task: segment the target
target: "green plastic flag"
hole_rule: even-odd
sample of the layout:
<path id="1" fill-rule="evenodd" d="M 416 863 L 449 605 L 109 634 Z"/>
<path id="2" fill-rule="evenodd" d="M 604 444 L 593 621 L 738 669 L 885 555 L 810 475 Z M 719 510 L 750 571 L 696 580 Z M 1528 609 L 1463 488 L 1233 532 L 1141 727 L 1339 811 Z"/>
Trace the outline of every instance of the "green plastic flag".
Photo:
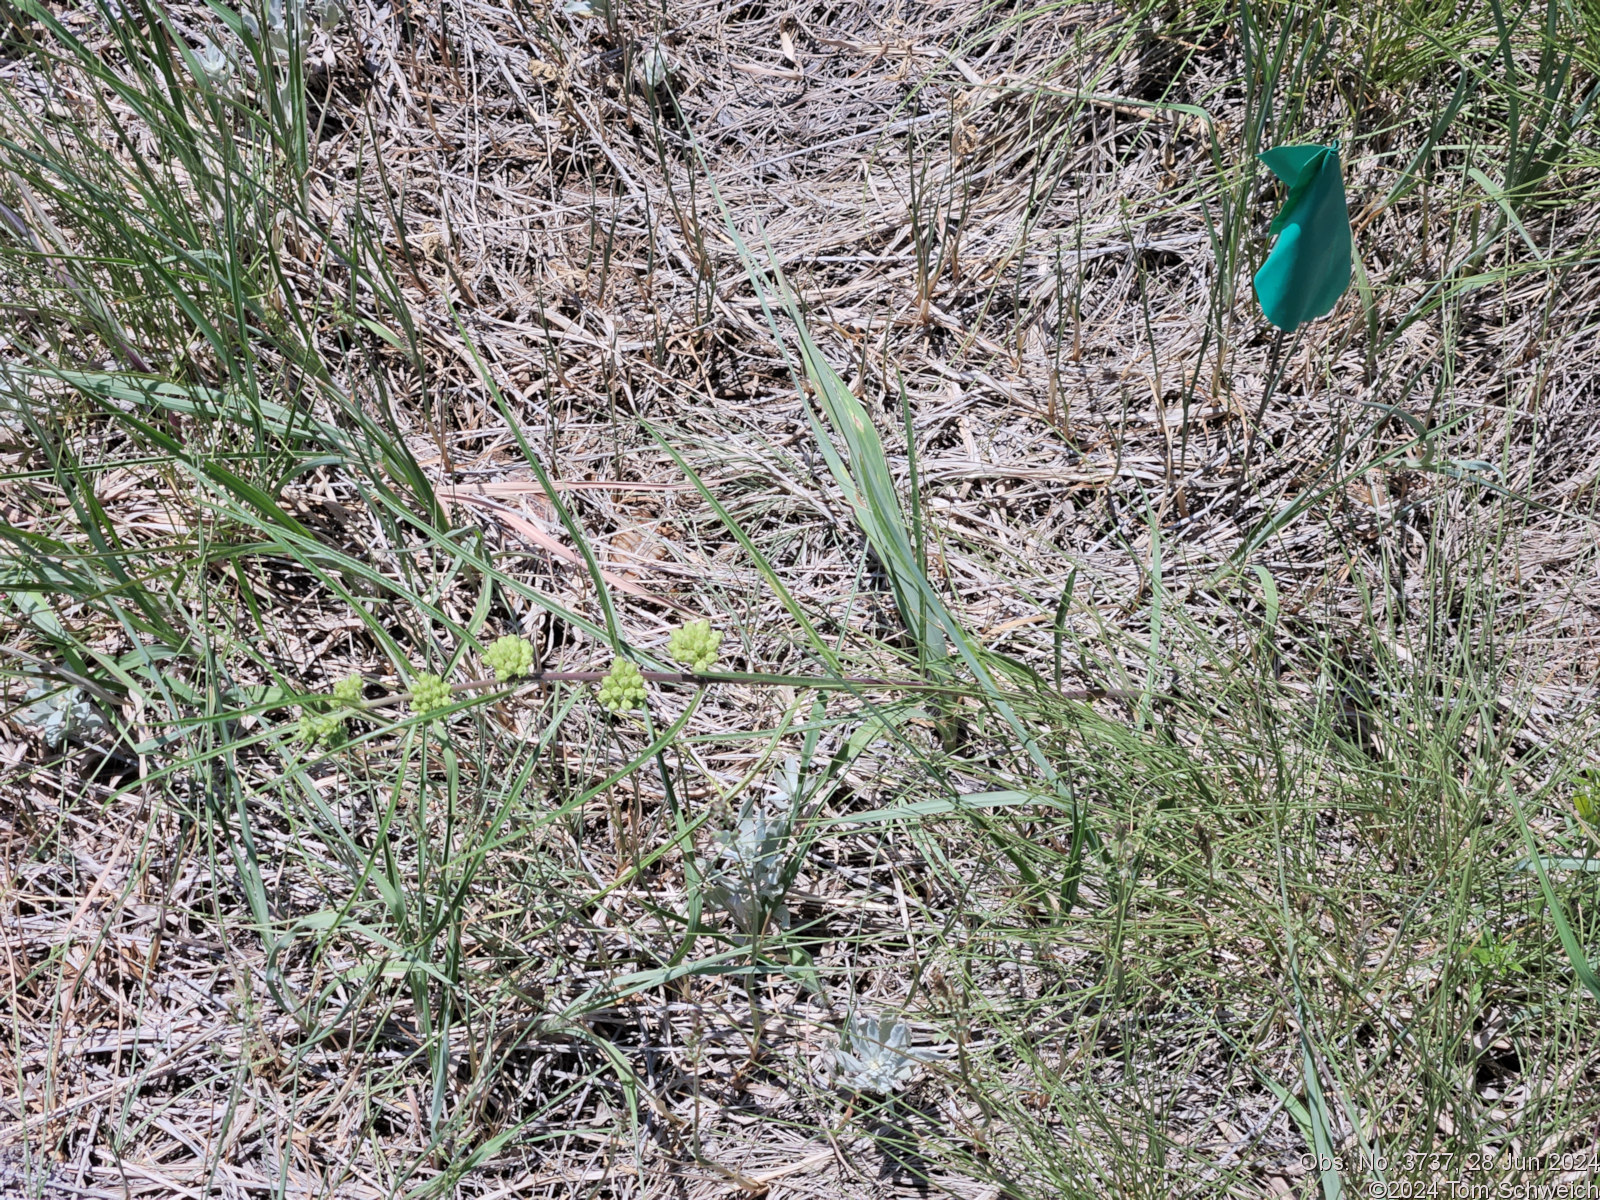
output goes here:
<path id="1" fill-rule="evenodd" d="M 1269 322 L 1287 332 L 1328 313 L 1348 286 L 1352 268 L 1352 240 L 1337 143 L 1328 146 L 1314 145 L 1276 147 L 1258 156 L 1289 189 L 1288 198 L 1271 225 L 1271 234 L 1279 235 L 1277 243 L 1254 278 L 1256 295 Z"/>

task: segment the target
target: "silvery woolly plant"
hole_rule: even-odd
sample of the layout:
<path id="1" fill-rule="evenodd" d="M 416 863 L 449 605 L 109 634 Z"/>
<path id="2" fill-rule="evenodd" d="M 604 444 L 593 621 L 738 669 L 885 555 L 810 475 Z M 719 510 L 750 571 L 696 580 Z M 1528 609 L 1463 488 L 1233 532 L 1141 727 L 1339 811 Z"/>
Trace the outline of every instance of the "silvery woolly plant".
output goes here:
<path id="1" fill-rule="evenodd" d="M 319 29 L 325 33 L 331 33 L 349 16 L 345 0 L 311 0 L 309 10 Z"/>
<path id="2" fill-rule="evenodd" d="M 803 789 L 798 759 L 792 756 L 786 759 L 781 770 L 775 775 L 769 789 L 774 807 L 780 812 L 797 813 L 803 796 Z"/>
<path id="3" fill-rule="evenodd" d="M 887 1096 L 897 1091 L 913 1078 L 917 1069 L 926 1059 L 925 1053 L 909 1047 L 909 1026 L 898 1018 L 871 1016 L 860 1018 L 852 1014 L 833 1054 L 836 1081 L 853 1090 Z"/>
<path id="4" fill-rule="evenodd" d="M 720 853 L 707 872 L 707 898 L 728 914 L 742 934 L 753 936 L 772 926 L 787 928 L 786 885 L 783 877 L 790 821 L 786 813 L 769 817 L 758 805 L 748 804 L 742 809 L 736 829 L 717 834 Z"/>
<path id="5" fill-rule="evenodd" d="M 242 7 L 239 14 L 243 26 L 251 39 L 257 42 L 264 41 L 276 58 L 286 56 L 290 37 L 290 21 L 294 23 L 294 33 L 297 39 L 303 35 L 302 6 L 299 0 L 288 0 L 287 8 L 284 0 L 268 0 L 266 11 L 266 27 L 264 31 L 256 13 L 251 7 Z"/>
<path id="6" fill-rule="evenodd" d="M 791 848 L 790 830 L 803 798 L 803 787 L 798 759 L 789 756 L 768 787 L 768 811 L 757 803 L 748 802 L 742 807 L 736 829 L 716 835 L 721 848 L 717 859 L 707 870 L 707 894 L 712 903 L 726 911 L 742 934 L 752 935 L 772 927 L 787 929 L 789 914 L 785 903 L 788 881 L 785 877 Z"/>
<path id="7" fill-rule="evenodd" d="M 104 718 L 97 712 L 82 688 L 74 686 L 64 687 L 43 679 L 31 685 L 24 699 L 31 702 L 17 711 L 16 719 L 39 734 L 49 749 L 59 749 L 68 739 L 83 740 L 104 730 L 107 724 Z"/>
<path id="8" fill-rule="evenodd" d="M 665 48 L 661 43 L 657 42 L 644 50 L 637 59 L 635 65 L 640 83 L 647 92 L 655 92 L 670 77 L 672 65 Z"/>
<path id="9" fill-rule="evenodd" d="M 241 93 L 241 88 L 237 58 L 231 47 L 220 45 L 208 35 L 200 35 L 201 44 L 191 52 L 198 79 L 207 89 L 226 99 L 237 99 Z"/>
<path id="10" fill-rule="evenodd" d="M 251 7 L 242 7 L 239 14 L 244 28 L 253 40 L 265 43 L 280 64 L 287 59 L 291 41 L 299 44 L 303 53 L 309 36 L 308 19 L 324 32 L 332 32 L 347 16 L 345 0 L 268 0 L 266 30 L 262 30 L 258 17 Z"/>

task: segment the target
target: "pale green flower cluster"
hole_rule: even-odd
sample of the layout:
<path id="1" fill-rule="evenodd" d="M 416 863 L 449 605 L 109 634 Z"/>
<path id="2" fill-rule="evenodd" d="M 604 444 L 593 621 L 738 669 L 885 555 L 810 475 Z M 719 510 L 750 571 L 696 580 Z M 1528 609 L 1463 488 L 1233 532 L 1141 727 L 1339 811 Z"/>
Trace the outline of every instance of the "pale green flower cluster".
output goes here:
<path id="1" fill-rule="evenodd" d="M 677 661 L 686 664 L 693 673 L 703 673 L 714 667 L 723 633 L 712 630 L 708 621 L 700 618 L 671 633 L 668 645 L 669 654 Z"/>
<path id="2" fill-rule="evenodd" d="M 513 635 L 507 635 L 500 638 L 484 650 L 482 657 L 484 662 L 493 672 L 497 681 L 504 682 L 529 673 L 534 662 L 534 650 L 531 642 L 525 638 Z"/>
<path id="3" fill-rule="evenodd" d="M 646 699 L 646 691 L 643 678 L 637 666 L 629 660 L 619 657 L 599 686 L 599 700 L 603 707 L 616 714 L 641 707 Z"/>
<path id="4" fill-rule="evenodd" d="M 335 745 L 343 739 L 346 713 L 340 712 L 323 713 L 307 709 L 302 711 L 297 732 L 298 739 L 312 747 Z"/>
<path id="5" fill-rule="evenodd" d="M 337 682 L 332 689 L 333 699 L 340 705 L 347 707 L 354 707 L 361 703 L 365 680 L 359 675 L 353 674 Z"/>
<path id="6" fill-rule="evenodd" d="M 428 673 L 418 673 L 412 683 L 409 703 L 412 711 L 419 716 L 424 716 L 449 706 L 452 701 L 452 693 L 450 685 L 439 676 Z"/>
<path id="7" fill-rule="evenodd" d="M 360 675 L 353 674 L 336 683 L 331 690 L 332 711 L 324 711 L 320 704 L 304 706 L 299 722 L 297 733 L 298 739 L 312 747 L 337 745 L 344 740 L 346 719 L 350 715 L 347 710 L 361 706 L 364 681 Z"/>

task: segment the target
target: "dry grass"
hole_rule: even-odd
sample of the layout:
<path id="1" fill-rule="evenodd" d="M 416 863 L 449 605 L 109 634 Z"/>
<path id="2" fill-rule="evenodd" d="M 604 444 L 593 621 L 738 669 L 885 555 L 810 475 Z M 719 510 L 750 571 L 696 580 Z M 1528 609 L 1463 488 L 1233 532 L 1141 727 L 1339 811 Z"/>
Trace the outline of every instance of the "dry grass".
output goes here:
<path id="1" fill-rule="evenodd" d="M 1475 1177 L 1572 1181 L 1600 1147 L 1594 1009 L 1551 922 L 1550 897 L 1596 960 L 1595 860 L 1570 802 L 1592 750 L 1600 597 L 1594 570 L 1597 267 L 1592 67 L 1582 46 L 1557 86 L 1538 12 L 1500 38 L 1491 7 L 1376 6 L 680 6 L 594 18 L 470 1 L 362 8 L 307 48 L 304 141 L 259 90 L 234 114 L 191 110 L 241 192 L 232 228 L 132 93 L 115 94 L 45 28 L 4 4 L 0 299 L 8 311 L 4 526 L 11 700 L 0 808 L 6 1072 L 0 1080 L 0 1188 L 37 1196 L 812 1196 L 1311 1195 L 1330 1186 L 1300 1161 L 1318 1132 L 1344 1153 L 1387 1147 L 1391 1178 Z M 886 560 L 820 450 L 792 320 L 750 276 L 739 238 L 803 300 L 806 328 L 876 423 L 933 581 L 1041 751 L 1034 761 L 978 684 L 906 633 Z M 1249 164 L 1259 146 L 1341 136 L 1363 275 L 1331 316 L 1275 347 L 1248 290 L 1275 195 Z M 714 837 L 791 755 L 808 764 L 785 928 L 741 940 L 702 893 Z M 349 747 L 323 754 L 292 742 L 296 698 L 360 671 L 372 702 L 403 694 L 414 666 L 473 681 L 478 647 L 509 630 L 528 634 L 555 681 L 471 691 L 443 731 L 380 704 Z M 648 718 L 608 718 L 582 682 L 623 648 L 662 665 L 669 631 L 701 614 L 725 632 L 720 683 L 655 686 Z M 931 1060 L 891 1102 L 841 1086 L 829 1056 L 853 1011 L 902 1013 Z M 98 687 L 115 730 L 48 747 L 20 698 L 48 663 Z M 43 144 L 145 213 L 154 194 L 185 198 L 196 228 L 73 211 Z M 62 16 L 112 72 L 131 74 L 106 12 Z M 1029 804 L 951 813 L 950 798 L 1005 789 Z M 207 11 L 173 4 L 169 28 L 195 42 Z M 639 82 L 657 43 L 672 65 L 666 87 Z M 1076 826 L 1041 759 L 1087 814 Z"/>

